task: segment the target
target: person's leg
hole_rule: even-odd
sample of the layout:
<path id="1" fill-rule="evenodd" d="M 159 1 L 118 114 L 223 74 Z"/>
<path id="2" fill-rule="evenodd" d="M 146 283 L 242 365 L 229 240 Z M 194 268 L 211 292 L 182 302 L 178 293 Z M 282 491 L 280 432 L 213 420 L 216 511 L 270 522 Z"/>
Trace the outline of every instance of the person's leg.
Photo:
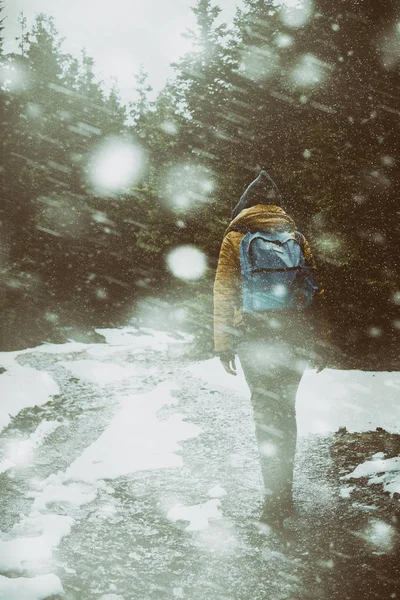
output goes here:
<path id="1" fill-rule="evenodd" d="M 261 469 L 266 492 L 266 504 L 285 510 L 290 506 L 292 489 L 294 460 L 297 433 L 295 409 L 296 394 L 304 368 L 295 358 L 296 354 L 290 346 L 274 341 L 247 340 L 238 349 L 239 356 L 250 391 L 254 414 L 256 437 L 260 454 Z"/>

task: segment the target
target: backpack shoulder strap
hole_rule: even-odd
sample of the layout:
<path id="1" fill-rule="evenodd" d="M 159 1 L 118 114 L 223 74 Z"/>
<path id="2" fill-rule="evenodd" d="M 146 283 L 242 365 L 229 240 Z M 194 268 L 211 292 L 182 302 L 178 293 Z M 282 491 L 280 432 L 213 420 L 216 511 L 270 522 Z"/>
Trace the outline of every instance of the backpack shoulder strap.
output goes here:
<path id="1" fill-rule="evenodd" d="M 298 231 L 293 231 L 294 234 L 296 242 L 298 243 L 303 253 L 304 253 L 304 238 L 302 234 Z"/>

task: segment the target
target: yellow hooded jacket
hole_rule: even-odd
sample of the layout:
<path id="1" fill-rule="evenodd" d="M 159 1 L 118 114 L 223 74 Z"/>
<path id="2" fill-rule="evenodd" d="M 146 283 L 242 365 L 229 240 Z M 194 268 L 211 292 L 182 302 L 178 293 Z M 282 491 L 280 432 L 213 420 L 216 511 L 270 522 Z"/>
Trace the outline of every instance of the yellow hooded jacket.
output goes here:
<path id="1" fill-rule="evenodd" d="M 237 217 L 232 221 L 225 233 L 220 252 L 214 287 L 214 340 L 216 352 L 220 353 L 232 350 L 238 337 L 241 333 L 243 322 L 241 305 L 242 305 L 240 256 L 240 242 L 247 231 L 253 232 L 269 230 L 292 231 L 294 238 L 296 229 L 294 221 L 285 212 L 282 208 L 272 205 L 258 204 L 241 211 Z M 306 239 L 302 235 L 302 248 L 307 266 L 315 266 L 310 247 Z M 319 294 L 323 295 L 323 289 L 321 284 Z"/>

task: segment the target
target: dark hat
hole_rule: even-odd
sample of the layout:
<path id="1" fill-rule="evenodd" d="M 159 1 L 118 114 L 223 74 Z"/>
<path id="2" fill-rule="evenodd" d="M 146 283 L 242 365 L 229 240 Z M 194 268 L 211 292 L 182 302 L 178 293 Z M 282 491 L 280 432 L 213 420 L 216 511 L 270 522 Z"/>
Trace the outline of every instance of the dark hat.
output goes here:
<path id="1" fill-rule="evenodd" d="M 270 175 L 266 171 L 262 170 L 254 181 L 246 189 L 232 213 L 232 220 L 244 209 L 260 204 L 282 205 L 282 198 L 278 188 Z"/>

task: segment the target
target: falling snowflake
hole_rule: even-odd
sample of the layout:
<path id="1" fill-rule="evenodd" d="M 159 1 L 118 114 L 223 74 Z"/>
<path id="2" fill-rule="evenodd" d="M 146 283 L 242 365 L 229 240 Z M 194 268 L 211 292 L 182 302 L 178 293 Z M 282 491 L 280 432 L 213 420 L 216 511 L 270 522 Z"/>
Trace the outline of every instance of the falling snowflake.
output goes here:
<path id="1" fill-rule="evenodd" d="M 99 147 L 94 152 L 89 162 L 88 169 L 89 181 L 99 195 L 108 195 L 114 193 L 122 192 L 127 186 L 132 185 L 138 180 L 143 170 L 145 160 L 144 151 L 132 142 L 126 139 L 114 138 L 109 138 Z"/>
<path id="2" fill-rule="evenodd" d="M 185 280 L 198 280 L 203 276 L 207 268 L 207 260 L 205 254 L 200 250 L 194 246 L 181 246 L 171 251 L 167 257 L 167 264 L 170 271 L 176 277 Z"/>

